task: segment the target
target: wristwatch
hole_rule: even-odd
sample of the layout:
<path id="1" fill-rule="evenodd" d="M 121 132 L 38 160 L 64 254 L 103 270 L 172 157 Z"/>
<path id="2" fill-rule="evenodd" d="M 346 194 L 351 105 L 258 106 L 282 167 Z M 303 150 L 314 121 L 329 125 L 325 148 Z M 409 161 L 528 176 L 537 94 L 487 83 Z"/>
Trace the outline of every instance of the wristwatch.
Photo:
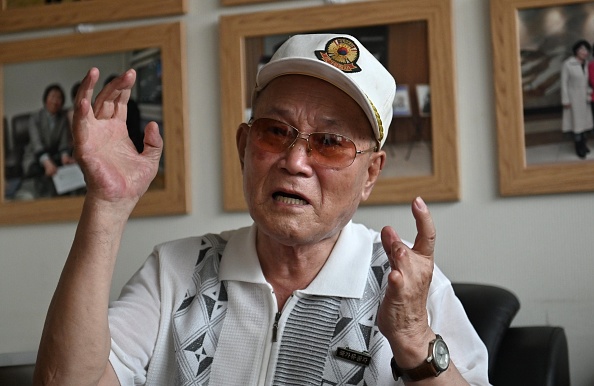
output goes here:
<path id="1" fill-rule="evenodd" d="M 450 361 L 450 356 L 448 348 L 445 342 L 440 335 L 436 335 L 436 339 L 432 340 L 429 344 L 428 356 L 422 364 L 412 369 L 405 369 L 399 368 L 394 359 L 391 360 L 391 366 L 394 379 L 397 381 L 401 378 L 405 381 L 419 381 L 431 377 L 436 377 L 448 368 Z"/>

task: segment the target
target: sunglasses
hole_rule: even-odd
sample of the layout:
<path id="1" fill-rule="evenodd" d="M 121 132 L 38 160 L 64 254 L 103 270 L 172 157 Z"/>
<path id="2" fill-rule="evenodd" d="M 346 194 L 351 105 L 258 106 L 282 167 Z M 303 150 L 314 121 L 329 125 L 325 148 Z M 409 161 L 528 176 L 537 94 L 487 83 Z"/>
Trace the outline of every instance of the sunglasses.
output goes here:
<path id="1" fill-rule="evenodd" d="M 357 155 L 377 151 L 377 146 L 364 150 L 357 150 L 355 143 L 348 137 L 339 134 L 324 132 L 302 133 L 296 128 L 286 123 L 267 118 L 251 119 L 248 123 L 250 130 L 250 140 L 255 146 L 264 151 L 272 153 L 281 153 L 294 146 L 298 139 L 304 139 L 307 143 L 307 149 L 308 153 L 313 159 L 319 165 L 331 168 L 344 168 L 350 166 L 354 161 Z"/>

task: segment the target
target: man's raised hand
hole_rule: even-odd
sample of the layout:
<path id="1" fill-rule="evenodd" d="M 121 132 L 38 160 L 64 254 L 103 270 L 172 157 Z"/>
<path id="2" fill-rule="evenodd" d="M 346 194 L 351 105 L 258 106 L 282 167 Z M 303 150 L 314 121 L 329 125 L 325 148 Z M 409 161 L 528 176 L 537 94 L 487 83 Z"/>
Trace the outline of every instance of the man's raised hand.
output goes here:
<path id="1" fill-rule="evenodd" d="M 87 185 L 87 198 L 110 202 L 129 202 L 131 210 L 138 200 L 146 191 L 157 172 L 163 144 L 157 124 L 151 121 L 145 128 L 144 151 L 139 155 L 129 137 L 126 125 L 127 105 L 136 76 L 135 70 L 130 69 L 106 85 L 92 103 L 93 91 L 99 77 L 99 70 L 93 67 L 83 79 L 75 99 L 73 125 L 74 154 L 83 171 Z"/>
<path id="2" fill-rule="evenodd" d="M 427 347 L 425 341 L 431 337 L 426 308 L 428 293 L 433 273 L 435 236 L 435 228 L 429 211 L 422 199 L 418 197 L 412 202 L 412 212 L 416 222 L 417 234 L 413 248 L 408 247 L 391 227 L 387 226 L 383 228 L 381 233 L 382 243 L 388 257 L 392 270 L 389 275 L 387 289 L 378 314 L 378 326 L 380 330 L 392 345 L 393 351 L 408 346 L 415 346 L 416 340 L 420 346 Z"/>

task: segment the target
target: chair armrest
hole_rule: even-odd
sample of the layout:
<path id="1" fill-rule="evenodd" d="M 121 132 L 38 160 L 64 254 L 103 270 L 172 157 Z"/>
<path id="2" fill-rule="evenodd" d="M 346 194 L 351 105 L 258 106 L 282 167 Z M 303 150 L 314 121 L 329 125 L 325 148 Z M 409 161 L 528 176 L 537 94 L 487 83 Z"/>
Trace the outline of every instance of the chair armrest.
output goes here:
<path id="1" fill-rule="evenodd" d="M 526 327 L 513 327 L 509 328 L 502 341 L 495 361 L 495 365 L 491 380 L 493 385 L 518 386 L 570 386 L 568 346 L 565 333 L 563 327 L 541 326 L 528 326 Z"/>

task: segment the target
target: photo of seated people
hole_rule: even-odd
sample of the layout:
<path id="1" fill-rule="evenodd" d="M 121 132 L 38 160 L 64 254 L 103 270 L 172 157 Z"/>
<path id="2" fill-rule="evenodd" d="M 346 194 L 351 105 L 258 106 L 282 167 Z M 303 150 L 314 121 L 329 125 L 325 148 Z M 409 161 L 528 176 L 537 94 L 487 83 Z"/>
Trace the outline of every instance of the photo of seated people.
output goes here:
<path id="1" fill-rule="evenodd" d="M 5 198 L 25 200 L 53 197 L 64 194 L 81 194 L 85 192 L 82 186 L 64 191 L 59 184 L 57 190 L 56 179 L 62 167 L 69 165 L 76 166 L 76 162 L 72 156 L 72 139 L 67 111 L 64 107 L 66 100 L 65 93 L 61 85 L 57 83 L 52 83 L 46 86 L 41 99 L 42 107 L 36 111 L 16 115 L 11 120 L 11 137 L 5 134 L 5 167 L 7 181 L 5 194 Z M 5 121 L 5 133 L 9 133 L 8 122 Z"/>
<path id="2" fill-rule="evenodd" d="M 4 90 L 6 96 L 3 101 L 4 193 L 4 199 L 10 201 L 25 201 L 86 195 L 86 187 L 83 175 L 73 156 L 72 137 L 71 130 L 75 97 L 82 77 L 92 63 L 99 63 L 109 71 L 101 80 L 107 83 L 119 73 L 130 67 L 137 68 L 142 75 L 144 67 L 160 60 L 159 49 L 147 49 L 134 52 L 122 52 L 97 55 L 13 64 L 4 66 Z M 145 102 L 143 98 L 136 99 L 140 89 L 134 88 L 128 107 L 128 120 L 129 134 L 138 152 L 142 152 L 143 122 L 150 120 L 162 122 L 160 104 Z"/>
<path id="3" fill-rule="evenodd" d="M 25 150 L 23 165 L 25 176 L 33 177 L 35 197 L 49 197 L 58 195 L 52 179 L 57 173 L 60 166 L 76 163 L 71 155 L 72 150 L 71 145 L 72 144 L 69 124 L 66 112 L 64 108 L 65 94 L 61 86 L 57 84 L 51 84 L 46 89 L 43 96 L 44 106 L 37 112 L 31 115 L 28 123 L 29 143 Z"/>

